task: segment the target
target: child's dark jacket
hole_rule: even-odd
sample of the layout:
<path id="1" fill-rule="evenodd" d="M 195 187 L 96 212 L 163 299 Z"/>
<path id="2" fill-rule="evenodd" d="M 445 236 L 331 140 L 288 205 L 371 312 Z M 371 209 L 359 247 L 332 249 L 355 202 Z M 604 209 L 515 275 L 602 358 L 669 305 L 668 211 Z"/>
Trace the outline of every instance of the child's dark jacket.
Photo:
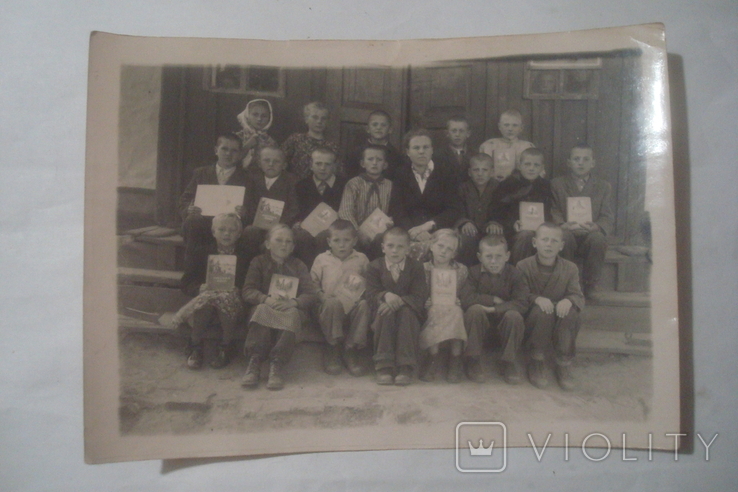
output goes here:
<path id="1" fill-rule="evenodd" d="M 424 265 L 408 256 L 405 261 L 405 266 L 396 283 L 391 273 L 387 268 L 385 258 L 381 257 L 371 261 L 366 271 L 366 287 L 365 296 L 376 310 L 386 293 L 391 292 L 401 297 L 408 306 L 422 319 L 425 303 L 429 295 L 429 289 L 426 282 Z"/>

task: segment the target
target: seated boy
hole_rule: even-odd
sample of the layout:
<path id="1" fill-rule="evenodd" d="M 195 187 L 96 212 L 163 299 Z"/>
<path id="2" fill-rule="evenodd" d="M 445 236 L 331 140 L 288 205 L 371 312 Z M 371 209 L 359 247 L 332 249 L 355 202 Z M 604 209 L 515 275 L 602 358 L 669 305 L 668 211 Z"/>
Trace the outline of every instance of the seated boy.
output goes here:
<path id="1" fill-rule="evenodd" d="M 395 227 L 385 232 L 383 236 L 382 249 L 385 256 L 370 262 L 366 272 L 366 288 L 365 295 L 370 303 L 374 317 L 371 327 L 374 333 L 374 362 L 377 375 L 377 383 L 381 385 L 393 384 L 402 386 L 411 384 L 413 372 L 417 364 L 418 338 L 424 306 L 429 294 L 423 265 L 407 255 L 410 245 L 410 236 L 405 230 Z"/>
<path id="2" fill-rule="evenodd" d="M 570 171 L 569 176 L 555 178 L 551 183 L 553 197 L 552 214 L 554 222 L 561 225 L 564 232 L 564 249 L 561 256 L 572 261 L 577 257 L 583 258 L 583 288 L 585 296 L 590 299 L 595 292 L 597 284 L 600 278 L 607 248 L 606 236 L 612 233 L 614 218 L 611 202 L 612 188 L 608 182 L 591 175 L 591 171 L 595 166 L 595 160 L 592 148 L 585 145 L 577 145 L 571 151 L 567 164 Z M 592 221 L 582 224 L 570 221 L 567 216 L 567 201 L 568 197 L 589 197 L 591 201 Z"/>
<path id="3" fill-rule="evenodd" d="M 446 135 L 448 139 L 447 145 L 442 146 L 438 149 L 434 149 L 433 160 L 437 162 L 445 162 L 451 168 L 456 170 L 457 182 L 462 183 L 469 179 L 469 169 L 470 155 L 467 148 L 467 142 L 471 134 L 470 126 L 468 120 L 463 116 L 455 116 L 446 121 Z"/>
<path id="4" fill-rule="evenodd" d="M 578 268 L 574 263 L 559 257 L 559 252 L 564 248 L 563 231 L 560 226 L 547 222 L 538 227 L 533 242 L 537 254 L 521 261 L 517 265 L 530 289 L 529 302 L 531 307 L 526 317 L 526 329 L 529 333 L 529 341 L 531 348 L 531 360 L 528 367 L 529 378 L 532 384 L 539 388 L 545 388 L 548 384 L 545 365 L 545 353 L 552 343 L 555 353 L 556 377 L 563 390 L 572 390 L 575 386 L 570 367 L 575 353 L 575 341 L 580 326 L 578 313 L 584 308 L 584 298 L 580 289 Z"/>
<path id="5" fill-rule="evenodd" d="M 521 260 L 533 255 L 536 251 L 533 247 L 532 240 L 535 235 L 535 230 L 523 230 L 520 218 L 520 202 L 527 202 L 543 203 L 544 221 L 551 221 L 552 199 L 550 182 L 544 176 L 543 152 L 536 148 L 528 148 L 522 152 L 518 173 L 511 175 L 498 185 L 491 202 L 491 216 L 501 224 L 505 237 L 511 246 L 511 261 L 514 265 Z"/>
<path id="6" fill-rule="evenodd" d="M 258 162 L 262 173 L 249 174 L 247 182 L 244 219 L 246 224 L 253 224 L 261 197 L 284 201 L 284 207 L 279 222 L 291 226 L 295 221 L 298 211 L 295 189 L 296 181 L 294 176 L 284 170 L 286 165 L 285 156 L 280 147 L 267 146 L 260 149 Z M 243 240 L 252 258 L 260 253 L 266 235 L 266 231 L 252 225 L 246 225 L 243 234 Z"/>
<path id="7" fill-rule="evenodd" d="M 276 142 L 267 133 L 272 124 L 272 108 L 270 102 L 265 99 L 255 99 L 248 102 L 243 112 L 238 115 L 237 119 L 243 129 L 235 134 L 240 137 L 242 142 L 242 168 L 251 172 L 258 172 L 258 165 L 250 166 L 253 162 L 260 149 L 265 146 L 277 146 Z"/>
<path id="8" fill-rule="evenodd" d="M 336 175 L 337 157 L 334 151 L 325 147 L 319 147 L 311 153 L 311 175 L 298 182 L 295 188 L 298 208 L 297 221 L 293 227 L 295 231 L 296 249 L 295 254 L 307 265 L 311 265 L 317 255 L 326 250 L 327 231 L 321 232 L 315 237 L 300 227 L 301 222 L 321 203 L 325 203 L 338 213 L 342 196 L 346 182 L 345 178 Z"/>
<path id="9" fill-rule="evenodd" d="M 480 147 L 479 151 L 488 154 L 494 158 L 495 168 L 495 172 L 494 176 L 496 180 L 502 181 L 513 172 L 520 161 L 521 153 L 526 149 L 534 146 L 531 142 L 520 140 L 519 137 L 523 131 L 523 125 L 522 116 L 519 111 L 510 109 L 501 114 L 498 126 L 503 138 L 492 138 L 484 142 Z"/>
<path id="10" fill-rule="evenodd" d="M 365 147 L 361 155 L 360 165 L 364 172 L 348 181 L 345 187 L 338 212 L 339 218 L 350 222 L 358 231 L 361 225 L 377 207 L 394 221 L 401 219 L 403 212 L 400 198 L 398 194 L 398 189 L 390 179 L 385 178 L 383 174 L 387 167 L 386 155 L 387 151 L 386 147 L 370 144 Z M 374 259 L 381 255 L 381 234 L 374 238 L 367 237 L 363 232 L 359 231 L 358 248 L 368 255 L 370 259 Z"/>
<path id="11" fill-rule="evenodd" d="M 213 241 L 211 233 L 212 223 L 212 217 L 204 217 L 200 208 L 195 206 L 194 202 L 198 185 L 220 185 L 247 186 L 247 176 L 243 169 L 237 165 L 241 150 L 241 140 L 234 134 L 225 134 L 218 136 L 215 148 L 217 163 L 195 169 L 192 178 L 180 198 L 179 207 L 183 220 L 182 232 L 185 245 L 185 253 L 192 253 L 194 249 Z M 241 206 L 237 206 L 234 211 L 243 217 L 244 211 Z"/>
<path id="12" fill-rule="evenodd" d="M 295 175 L 298 179 L 302 179 L 310 175 L 311 157 L 312 152 L 319 147 L 328 147 L 338 154 L 338 146 L 334 143 L 327 140 L 325 134 L 329 116 L 329 108 L 322 102 L 315 101 L 307 104 L 303 107 L 303 114 L 305 123 L 308 129 L 307 133 L 295 133 L 289 136 L 282 145 L 287 165 L 287 170 Z"/>
<path id="13" fill-rule="evenodd" d="M 369 145 L 382 147 L 385 151 L 385 160 L 387 164 L 387 168 L 385 171 L 385 176 L 390 179 L 394 178 L 397 169 L 404 163 L 404 156 L 389 142 L 389 137 L 392 132 L 392 121 L 390 115 L 386 112 L 382 110 L 375 110 L 370 113 L 366 125 L 366 131 L 368 135 L 368 139 L 356 145 L 354 150 L 350 152 L 346 164 L 345 171 L 348 178 L 352 178 L 357 176 L 363 172 L 361 164 L 364 149 Z"/>
<path id="14" fill-rule="evenodd" d="M 366 347 L 369 318 L 369 303 L 365 300 L 360 298 L 350 311 L 346 312 L 343 304 L 336 296 L 337 288 L 347 275 L 354 274 L 363 277 L 369 261 L 363 253 L 353 250 L 358 238 L 357 231 L 349 221 L 338 219 L 329 228 L 327 242 L 331 250 L 322 253 L 317 256 L 311 268 L 311 277 L 320 290 L 318 292 L 319 301 L 316 305 L 317 318 L 327 342 L 327 347 L 324 357 L 324 370 L 330 374 L 339 374 L 341 370 L 341 351 L 350 374 L 357 376 L 364 374 L 364 369 L 359 362 L 357 351 Z"/>
<path id="15" fill-rule="evenodd" d="M 456 226 L 461 236 L 461 244 L 457 260 L 469 266 L 476 262 L 477 254 L 477 247 L 479 240 L 487 234 L 503 232 L 500 225 L 490 223 L 489 213 L 492 199 L 498 183 L 492 179 L 493 169 L 493 159 L 486 154 L 477 154 L 470 159 L 468 175 L 472 178 L 463 182 L 459 185 L 459 194 L 464 210 L 464 216 L 456 222 Z"/>
<path id="16" fill-rule="evenodd" d="M 468 337 L 465 352 L 467 359 L 467 371 L 469 379 L 479 382 L 484 380 L 480 362 L 483 341 L 493 328 L 502 343 L 501 365 L 503 377 L 508 384 L 519 384 L 522 379 L 517 356 L 522 343 L 525 330 L 523 315 L 527 311 L 528 303 L 529 289 L 521 273 L 508 262 L 510 256 L 504 236 L 500 235 L 489 235 L 480 240 L 478 256 L 480 263 L 470 268 L 466 285 L 460 299 L 465 310 L 464 321 Z"/>

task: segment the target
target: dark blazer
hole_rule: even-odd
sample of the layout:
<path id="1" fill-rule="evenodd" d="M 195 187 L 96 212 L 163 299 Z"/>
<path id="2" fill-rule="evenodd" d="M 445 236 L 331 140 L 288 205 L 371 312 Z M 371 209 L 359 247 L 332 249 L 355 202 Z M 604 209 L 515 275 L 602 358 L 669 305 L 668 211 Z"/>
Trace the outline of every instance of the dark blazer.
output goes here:
<path id="1" fill-rule="evenodd" d="M 442 162 L 451 169 L 455 171 L 457 181 L 460 183 L 470 180 L 469 171 L 471 155 L 467 149 L 461 156 L 461 161 L 448 143 L 440 148 L 434 149 L 433 156 L 433 162 Z"/>
<path id="2" fill-rule="evenodd" d="M 296 185 L 296 178 L 293 174 L 283 171 L 268 191 L 266 185 L 264 174 L 257 174 L 249 175 L 247 179 L 246 198 L 244 224 L 251 225 L 255 217 L 259 202 L 262 197 L 284 201 L 285 205 L 283 211 L 280 222 L 291 226 L 296 220 L 298 212 L 298 207 L 295 189 Z"/>
<path id="3" fill-rule="evenodd" d="M 515 237 L 514 224 L 520 218 L 519 209 L 520 202 L 540 202 L 544 204 L 544 217 L 546 221 L 552 221 L 551 209 L 553 200 L 550 181 L 539 177 L 532 181 L 527 180 L 514 173 L 500 183 L 494 191 L 490 206 L 489 220 L 497 222 L 503 226 L 504 233 L 509 242 Z"/>
<path id="4" fill-rule="evenodd" d="M 527 284 L 520 271 L 507 262 L 499 274 L 494 275 L 483 269 L 481 264 L 474 265 L 469 270 L 469 276 L 459 296 L 464 310 L 475 304 L 479 304 L 488 307 L 495 307 L 497 313 L 503 313 L 509 310 L 519 311 L 522 315 L 527 311 L 530 291 Z M 506 301 L 501 304 L 494 305 L 494 296 Z"/>
<path id="5" fill-rule="evenodd" d="M 319 193 L 312 174 L 296 183 L 296 192 L 298 211 L 296 221 L 303 221 L 314 209 L 318 205 L 322 202 L 324 202 L 337 212 L 339 210 L 344 188 L 346 184 L 346 179 L 340 176 L 336 176 L 333 186 L 325 189 L 323 196 Z"/>
<path id="6" fill-rule="evenodd" d="M 419 318 L 423 317 L 424 306 L 429 294 L 429 288 L 426 282 L 424 265 L 408 256 L 405 261 L 405 267 L 400 274 L 397 283 L 393 280 L 392 275 L 386 266 L 385 257 L 380 257 L 371 262 L 368 266 L 365 274 L 366 282 L 365 296 L 376 310 L 386 293 L 391 292 L 401 297 L 408 306 L 413 309 Z"/>
<path id="7" fill-rule="evenodd" d="M 585 302 L 580 286 L 578 268 L 573 262 L 557 257 L 553 272 L 545 284 L 541 274 L 537 254 L 519 261 L 517 265 L 530 290 L 529 303 L 532 305 L 537 297 L 545 297 L 556 303 L 565 298 L 569 299 L 580 311 L 584 308 Z"/>
<path id="8" fill-rule="evenodd" d="M 348 154 L 344 166 L 344 172 L 349 179 L 361 174 L 364 170 L 360 165 L 364 149 L 369 145 L 368 139 L 357 143 Z M 386 154 L 387 167 L 383 174 L 387 179 L 394 180 L 398 169 L 406 164 L 407 157 L 397 149 L 390 143 L 385 146 Z"/>
<path id="9" fill-rule="evenodd" d="M 183 219 L 187 217 L 187 209 L 194 201 L 198 185 L 219 185 L 216 172 L 216 164 L 209 165 L 197 168 L 193 172 L 193 176 L 180 198 L 178 207 Z M 225 185 L 240 186 L 247 187 L 247 174 L 241 166 L 237 165 L 236 169 Z M 247 200 L 247 195 L 244 196 L 244 208 Z"/>
<path id="10" fill-rule="evenodd" d="M 480 233 L 484 234 L 485 228 L 490 220 L 489 216 L 491 203 L 498 184 L 496 180 L 492 179 L 488 183 L 482 194 L 480 195 L 476 186 L 471 180 L 467 180 L 459 185 L 459 195 L 463 206 L 464 212 L 462 216 L 456 223 L 456 227 L 459 228 L 468 222 L 472 222 L 477 228 Z"/>
<path id="11" fill-rule="evenodd" d="M 206 283 L 208 256 L 219 254 L 217 248 L 217 244 L 213 243 L 196 247 L 191 253 L 185 256 L 184 263 L 184 272 L 180 283 L 182 291 L 187 295 L 194 297 L 198 295 L 201 284 Z M 249 266 L 249 259 L 251 256 L 247 254 L 243 245 L 240 241 L 236 246 L 235 254 L 237 257 L 235 283 L 236 288 L 241 289 Z"/>
<path id="12" fill-rule="evenodd" d="M 593 221 L 600 227 L 605 235 L 611 234 L 614 226 L 614 215 L 612 207 L 612 187 L 608 182 L 593 176 L 589 178 L 582 191 L 580 192 L 573 177 L 569 176 L 555 178 L 551 183 L 553 198 L 552 210 L 553 220 L 559 224 L 566 222 L 567 204 L 567 197 L 590 197 L 591 201 Z"/>
<path id="13" fill-rule="evenodd" d="M 248 268 L 242 290 L 242 298 L 246 304 L 253 305 L 261 304 L 268 296 L 272 275 L 279 274 L 299 278 L 296 301 L 299 309 L 305 310 L 311 307 L 318 299 L 319 288 L 313 281 L 307 268 L 303 262 L 291 255 L 280 265 L 272 259 L 271 254 L 267 252 L 254 258 Z"/>
<path id="14" fill-rule="evenodd" d="M 454 226 L 456 222 L 463 214 L 463 208 L 458 193 L 458 187 L 455 174 L 445 163 L 433 161 L 434 169 L 426 183 L 425 190 L 421 192 L 409 162 L 399 169 L 397 179 L 393 181 L 398 185 L 403 201 L 403 207 L 406 217 L 403 222 L 395 225 L 408 229 L 422 224 L 430 220 L 435 220 L 437 228 L 449 228 Z"/>

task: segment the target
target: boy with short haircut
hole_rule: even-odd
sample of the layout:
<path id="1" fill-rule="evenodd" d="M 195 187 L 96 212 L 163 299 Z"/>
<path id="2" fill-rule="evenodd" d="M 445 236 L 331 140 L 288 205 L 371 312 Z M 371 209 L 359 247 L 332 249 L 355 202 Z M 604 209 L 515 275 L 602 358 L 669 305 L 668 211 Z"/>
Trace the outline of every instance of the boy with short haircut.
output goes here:
<path id="1" fill-rule="evenodd" d="M 480 147 L 479 151 L 488 154 L 494 158 L 495 166 L 495 172 L 494 176 L 496 180 L 501 181 L 511 174 L 519 163 L 522 152 L 526 149 L 535 146 L 530 142 L 518 139 L 522 133 L 524 128 L 521 113 L 513 109 L 509 109 L 501 114 L 498 126 L 503 138 L 492 138 L 484 142 Z"/>
<path id="2" fill-rule="evenodd" d="M 433 159 L 437 162 L 446 162 L 449 167 L 456 170 L 457 179 L 459 183 L 463 183 L 469 179 L 469 170 L 470 156 L 467 146 L 467 142 L 471 134 L 470 126 L 466 117 L 462 116 L 455 116 L 447 120 L 446 125 L 446 135 L 449 143 L 434 151 Z"/>
<path id="3" fill-rule="evenodd" d="M 502 343 L 501 366 L 503 377 L 508 384 L 519 384 L 522 379 L 517 356 L 525 333 L 524 315 L 528 307 L 529 288 L 520 271 L 508 262 L 510 256 L 504 236 L 500 235 L 487 235 L 480 241 L 477 255 L 480 263 L 470 268 L 466 286 L 459 297 L 465 310 L 464 321 L 468 337 L 465 352 L 468 376 L 473 381 L 482 382 L 484 378 L 481 368 L 480 359 L 483 341 L 493 328 Z"/>
<path id="4" fill-rule="evenodd" d="M 579 314 L 585 303 L 580 287 L 578 269 L 576 264 L 558 256 L 564 246 L 563 231 L 560 226 L 547 222 L 538 227 L 533 243 L 537 251 L 535 255 L 520 261 L 517 265 L 530 289 L 529 301 L 531 306 L 525 320 L 531 348 L 531 360 L 528 367 L 529 378 L 532 384 L 539 388 L 545 388 L 548 384 L 545 365 L 545 352 L 552 343 L 555 353 L 556 377 L 563 390 L 573 390 L 575 386 L 570 367 L 575 354 L 575 341 L 580 327 Z"/>
<path id="5" fill-rule="evenodd" d="M 363 151 L 369 146 L 378 146 L 385 149 L 385 160 L 387 164 L 385 175 L 388 179 L 393 179 L 397 169 L 404 163 L 404 156 L 389 142 L 389 137 L 392 132 L 392 120 L 389 114 L 382 110 L 375 110 L 370 113 L 366 125 L 367 140 L 359 143 L 349 155 L 346 164 L 345 171 L 348 178 L 352 178 L 360 175 L 363 171 L 361 164 L 363 157 Z"/>
<path id="6" fill-rule="evenodd" d="M 197 168 L 193 172 L 193 176 L 179 200 L 179 208 L 183 219 L 182 232 L 185 245 L 185 253 L 190 254 L 196 249 L 212 242 L 212 217 L 202 217 L 202 210 L 194 205 L 198 185 L 216 185 L 247 186 L 247 176 L 243 169 L 237 165 L 241 150 L 241 142 L 238 136 L 231 134 L 221 134 L 217 139 L 215 149 L 217 163 Z M 246 198 L 245 194 L 244 204 L 235 207 L 234 211 L 243 218 Z"/>
<path id="7" fill-rule="evenodd" d="M 326 139 L 326 130 L 330 113 L 328 107 L 323 103 L 316 100 L 303 106 L 303 118 L 308 129 L 307 133 L 294 133 L 287 138 L 281 147 L 285 155 L 286 169 L 297 177 L 298 180 L 310 176 L 311 158 L 312 152 L 319 147 L 327 147 L 338 154 L 338 145 Z"/>
<path id="8" fill-rule="evenodd" d="M 307 265 L 312 264 L 317 254 L 325 251 L 328 231 L 324 231 L 314 237 L 308 232 L 301 228 L 301 224 L 320 203 L 325 203 L 338 213 L 342 196 L 346 182 L 345 178 L 336 175 L 337 163 L 337 156 L 334 151 L 326 147 L 319 147 L 311 153 L 311 175 L 298 182 L 295 187 L 298 209 L 296 218 L 297 222 L 294 225 L 296 246 L 295 255 Z"/>
<path id="9" fill-rule="evenodd" d="M 455 228 L 459 230 L 461 237 L 461 244 L 457 259 L 466 265 L 471 266 L 477 258 L 477 246 L 481 238 L 490 233 L 502 233 L 499 225 L 490 223 L 489 212 L 492 201 L 498 182 L 492 178 L 494 165 L 491 157 L 486 154 L 476 154 L 469 161 L 468 179 L 459 185 L 459 195 L 464 208 L 464 216 L 456 222 Z"/>
<path id="10" fill-rule="evenodd" d="M 590 174 L 596 163 L 592 148 L 585 145 L 576 145 L 571 151 L 567 164 L 570 170 L 569 176 L 555 178 L 551 183 L 553 197 L 552 214 L 554 222 L 562 226 L 565 244 L 562 256 L 574 262 L 576 256 L 583 258 L 583 287 L 585 296 L 590 299 L 595 292 L 597 284 L 600 278 L 607 248 L 606 236 L 612 233 L 614 218 L 611 202 L 612 190 L 611 184 Z M 592 215 L 592 222 L 581 224 L 569 221 L 567 217 L 567 201 L 568 197 L 589 197 L 591 201 Z"/>
<path id="11" fill-rule="evenodd" d="M 357 231 L 349 221 L 338 219 L 329 227 L 327 240 L 330 250 L 319 254 L 315 259 L 310 272 L 313 280 L 320 289 L 318 293 L 319 301 L 316 306 L 317 319 L 328 344 L 324 356 L 324 370 L 329 374 L 339 374 L 342 368 L 341 361 L 341 351 L 349 372 L 355 376 L 361 376 L 365 371 L 359 362 L 358 351 L 366 346 L 369 321 L 369 303 L 364 299 L 359 299 L 350 311 L 346 312 L 343 304 L 336 296 L 338 286 L 348 275 L 353 274 L 363 277 L 369 262 L 368 258 L 362 253 L 354 250 L 358 236 Z"/>
<path id="12" fill-rule="evenodd" d="M 522 152 L 517 174 L 510 176 L 499 184 L 492 199 L 490 214 L 502 227 L 504 235 L 511 246 L 511 261 L 514 265 L 521 260 L 535 254 L 532 241 L 536 231 L 530 230 L 523 230 L 520 215 L 520 202 L 527 202 L 543 203 L 544 220 L 550 222 L 552 218 L 552 195 L 550 182 L 543 177 L 545 173 L 543 152 L 536 148 L 528 148 Z"/>
<path id="13" fill-rule="evenodd" d="M 266 146 L 277 146 L 276 142 L 267 132 L 271 126 L 273 121 L 273 116 L 271 104 L 267 99 L 254 99 L 247 103 L 246 108 L 236 117 L 242 128 L 242 129 L 235 134 L 241 138 L 242 146 L 242 167 L 250 172 L 258 172 L 259 169 L 257 165 L 251 166 L 260 149 Z"/>
<path id="14" fill-rule="evenodd" d="M 371 144 L 366 146 L 362 152 L 360 163 L 363 173 L 349 180 L 346 185 L 338 212 L 339 218 L 349 221 L 358 231 L 361 225 L 377 207 L 396 222 L 404 216 L 397 188 L 392 181 L 383 176 L 387 167 L 386 154 L 386 147 Z M 358 248 L 373 259 L 381 255 L 381 235 L 370 239 L 359 230 Z"/>
<path id="15" fill-rule="evenodd" d="M 295 221 L 298 211 L 295 189 L 296 179 L 294 175 L 285 171 L 286 163 L 284 152 L 277 146 L 266 146 L 259 150 L 258 161 L 261 171 L 257 174 L 250 174 L 247 181 L 245 215 L 245 223 L 252 224 L 256 215 L 261 198 L 268 198 L 285 202 L 279 223 L 291 226 Z M 259 254 L 266 235 L 266 231 L 252 225 L 247 225 L 243 233 L 243 241 L 253 257 Z"/>
<path id="16" fill-rule="evenodd" d="M 424 306 L 429 294 L 423 265 L 407 255 L 410 245 L 410 237 L 406 230 L 396 227 L 385 232 L 383 236 L 382 249 L 385 256 L 370 262 L 366 272 L 366 297 L 372 306 L 374 320 L 371 327 L 374 333 L 374 362 L 377 375 L 377 383 L 381 385 L 393 384 L 403 386 L 411 384 L 413 371 L 417 364 L 418 340 Z"/>

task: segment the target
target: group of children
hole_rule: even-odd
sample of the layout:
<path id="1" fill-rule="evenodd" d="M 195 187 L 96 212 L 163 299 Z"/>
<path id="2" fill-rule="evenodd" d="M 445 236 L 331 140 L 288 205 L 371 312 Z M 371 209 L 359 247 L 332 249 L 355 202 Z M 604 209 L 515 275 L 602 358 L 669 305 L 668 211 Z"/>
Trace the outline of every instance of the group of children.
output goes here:
<path id="1" fill-rule="evenodd" d="M 402 154 L 389 143 L 393 123 L 386 111 L 373 111 L 367 120 L 367 137 L 341 164 L 336 146 L 324 138 L 329 111 L 322 103 L 310 103 L 303 108 L 308 133 L 291 135 L 280 148 L 266 133 L 273 120 L 268 100 L 255 100 L 239 116 L 243 132 L 219 136 L 215 150 L 217 164 L 197 169 L 180 202 L 186 251 L 183 289 L 195 298 L 175 316 L 175 323 L 187 322 L 193 327 L 187 365 L 194 369 L 203 366 L 203 330 L 218 319 L 223 333 L 212 366 L 225 367 L 234 354 L 233 335 L 235 325 L 246 322 L 248 367 L 241 382 L 245 388 L 259 385 L 263 363 L 269 361 L 268 389 L 280 389 L 284 385 L 282 369 L 291 357 L 300 328 L 310 320 L 319 326 L 325 338 L 324 371 L 339 374 L 344 366 L 356 377 L 368 372 L 362 354 L 371 343 L 377 384 L 410 385 L 416 372 L 423 381 L 435 380 L 448 345 L 447 380 L 458 383 L 466 374 L 472 381 L 484 381 L 481 359 L 484 343 L 493 333 L 501 344 L 500 369 L 505 381 L 513 385 L 523 380 L 519 359 L 524 344 L 530 347 L 527 375 L 536 387 L 548 386 L 545 353 L 554 348 L 556 379 L 564 390 L 574 388 L 570 369 L 584 298 L 594 294 L 613 224 L 610 184 L 590 174 L 596 162 L 591 147 L 574 146 L 568 160 L 569 176 L 546 180 L 543 152 L 519 138 L 524 128 L 518 111 L 504 111 L 498 124 L 502 137 L 485 141 L 475 155 L 467 149 L 471 130 L 465 117 L 454 117 L 447 122 L 448 143 L 437 150 L 428 131 L 415 129 L 404 136 Z M 198 184 L 244 185 L 244 202 L 229 213 L 208 219 L 193 203 Z M 238 257 L 234 289 L 215 292 L 203 287 L 208 254 L 232 254 Z M 334 210 L 338 217 L 326 230 L 314 235 L 301 227 L 310 213 L 322 202 Z M 279 223 L 266 230 L 253 224 L 262 197 L 284 202 Z M 567 200 L 571 197 L 589 197 L 593 220 L 582 223 L 568 219 Z M 520 215 L 520 202 L 542 203 L 545 222 L 534 228 L 524 227 Z M 433 305 L 435 278 L 455 277 L 451 301 Z M 269 296 L 275 274 L 297 280 L 297 293 L 290 296 Z M 384 233 L 369 232 L 361 225 L 379 209 L 387 219 Z M 346 298 L 342 290 L 347 275 L 361 280 L 360 298 Z M 582 289 L 576 259 L 583 261 Z"/>

